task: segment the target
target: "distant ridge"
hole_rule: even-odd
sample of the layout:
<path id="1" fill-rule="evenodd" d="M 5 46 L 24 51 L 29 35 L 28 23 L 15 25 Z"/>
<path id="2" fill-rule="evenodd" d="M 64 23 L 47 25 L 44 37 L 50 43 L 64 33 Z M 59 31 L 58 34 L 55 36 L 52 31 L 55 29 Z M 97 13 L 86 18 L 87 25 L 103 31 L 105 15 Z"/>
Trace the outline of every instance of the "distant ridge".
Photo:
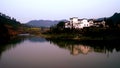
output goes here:
<path id="1" fill-rule="evenodd" d="M 61 21 L 68 21 L 66 20 L 53 20 L 55 21 L 49 20 L 32 20 L 27 23 L 26 24 L 30 26 L 37 27 L 49 27 L 53 25 L 57 24 Z"/>

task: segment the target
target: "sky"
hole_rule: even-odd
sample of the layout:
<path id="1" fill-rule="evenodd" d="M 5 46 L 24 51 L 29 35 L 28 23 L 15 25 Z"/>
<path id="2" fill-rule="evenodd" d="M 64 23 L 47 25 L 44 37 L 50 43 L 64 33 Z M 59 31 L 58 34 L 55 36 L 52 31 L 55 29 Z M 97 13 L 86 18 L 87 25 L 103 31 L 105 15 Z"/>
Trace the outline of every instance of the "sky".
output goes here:
<path id="1" fill-rule="evenodd" d="M 65 19 L 69 20 L 69 18 L 73 17 L 77 17 L 81 19 L 84 18 L 94 18 L 109 17 L 111 16 L 116 12 L 120 13 L 120 0 L 0 0 L 0 12 L 5 14 L 11 17 L 14 17 L 15 18 L 22 23 L 26 23 L 31 20 L 41 20 L 39 19 L 48 20 L 58 20 Z"/>

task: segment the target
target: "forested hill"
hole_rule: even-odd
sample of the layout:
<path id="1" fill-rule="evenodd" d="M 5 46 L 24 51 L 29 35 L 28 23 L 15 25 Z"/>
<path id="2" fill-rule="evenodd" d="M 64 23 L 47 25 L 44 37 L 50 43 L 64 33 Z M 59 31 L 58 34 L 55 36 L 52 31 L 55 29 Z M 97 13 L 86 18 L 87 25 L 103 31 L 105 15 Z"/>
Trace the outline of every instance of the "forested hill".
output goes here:
<path id="1" fill-rule="evenodd" d="M 17 29 L 18 31 L 20 24 L 21 26 L 20 22 L 16 21 L 16 19 L 15 18 L 11 18 L 11 17 L 6 15 L 2 13 L 0 13 L 0 39 L 5 38 L 4 39 L 9 37 L 12 36 L 19 34 L 18 33 L 18 32 Z M 1 41 L 2 40 L 0 40 L 0 41 Z"/>
<path id="2" fill-rule="evenodd" d="M 114 27 L 119 27 L 120 29 L 120 13 L 114 13 L 112 16 L 106 19 L 106 24 L 110 25 L 109 26 L 113 28 Z"/>
<path id="3" fill-rule="evenodd" d="M 64 20 L 53 20 L 55 21 L 51 20 L 32 20 L 25 24 L 27 25 L 35 27 L 49 27 L 59 23 L 61 21 L 68 21 L 66 20 L 62 19 Z"/>

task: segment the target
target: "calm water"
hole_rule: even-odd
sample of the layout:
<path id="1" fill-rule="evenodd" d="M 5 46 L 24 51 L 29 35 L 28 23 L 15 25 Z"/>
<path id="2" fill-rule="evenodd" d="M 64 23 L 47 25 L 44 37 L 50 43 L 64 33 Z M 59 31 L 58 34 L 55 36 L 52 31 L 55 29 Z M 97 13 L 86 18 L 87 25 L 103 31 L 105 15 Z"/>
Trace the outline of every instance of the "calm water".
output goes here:
<path id="1" fill-rule="evenodd" d="M 2 45 L 0 43 L 0 68 L 120 68 L 120 47 L 116 46 L 116 44 L 112 44 L 112 46 L 109 44 L 104 44 L 106 45 L 100 44 L 96 44 L 90 43 L 88 44 L 75 42 L 71 41 L 55 40 L 49 40 L 49 41 L 43 38 L 39 37 L 26 37 L 22 38 L 18 38 L 13 40 L 8 43 L 10 44 Z"/>

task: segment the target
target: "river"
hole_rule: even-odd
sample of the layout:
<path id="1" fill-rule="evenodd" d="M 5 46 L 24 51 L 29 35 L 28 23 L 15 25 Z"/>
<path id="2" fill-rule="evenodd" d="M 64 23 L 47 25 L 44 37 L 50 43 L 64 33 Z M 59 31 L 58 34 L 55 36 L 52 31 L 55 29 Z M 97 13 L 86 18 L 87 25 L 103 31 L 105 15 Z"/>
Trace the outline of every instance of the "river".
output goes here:
<path id="1" fill-rule="evenodd" d="M 7 44 L 0 44 L 0 68 L 120 68 L 120 45 L 119 47 L 115 45 L 108 44 L 102 45 L 104 44 L 96 44 L 90 43 L 88 44 L 75 42 L 62 40 L 51 40 L 39 37 L 33 36 L 28 36 L 26 37 L 20 37 L 12 40 Z"/>

